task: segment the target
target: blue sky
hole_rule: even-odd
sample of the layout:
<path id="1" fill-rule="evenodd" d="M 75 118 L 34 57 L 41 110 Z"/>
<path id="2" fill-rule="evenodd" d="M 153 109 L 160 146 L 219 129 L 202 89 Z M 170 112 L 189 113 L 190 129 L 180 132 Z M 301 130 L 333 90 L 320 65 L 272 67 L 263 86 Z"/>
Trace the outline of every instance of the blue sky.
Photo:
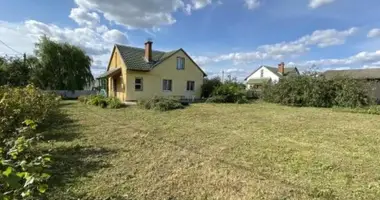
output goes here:
<path id="1" fill-rule="evenodd" d="M 93 72 L 95 76 L 105 70 L 114 43 L 118 43 L 141 47 L 147 38 L 152 38 L 154 49 L 164 50 L 185 49 L 210 76 L 220 75 L 223 70 L 240 80 L 261 65 L 275 65 L 283 61 L 289 66 L 298 66 L 302 71 L 315 64 L 319 70 L 331 69 L 368 68 L 380 67 L 380 16 L 378 12 L 380 5 L 379 0 L 107 0 L 66 0 L 62 1 L 40 0 L 15 0 L 9 1 L 1 0 L 0 15 L 0 40 L 12 47 L 16 52 L 0 44 L 0 55 L 18 56 L 18 52 L 32 54 L 35 43 L 40 35 L 44 34 L 58 41 L 69 42 L 82 47 L 94 59 Z"/>

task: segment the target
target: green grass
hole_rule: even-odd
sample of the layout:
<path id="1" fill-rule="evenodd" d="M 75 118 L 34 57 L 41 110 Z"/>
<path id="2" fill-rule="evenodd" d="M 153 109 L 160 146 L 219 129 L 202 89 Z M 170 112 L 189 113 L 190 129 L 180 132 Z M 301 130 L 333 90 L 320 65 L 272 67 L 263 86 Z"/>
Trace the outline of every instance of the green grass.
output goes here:
<path id="1" fill-rule="evenodd" d="M 167 112 L 148 111 L 132 107 L 115 110 L 104 109 L 66 101 L 63 108 L 69 115 L 70 121 L 59 127 L 49 138 L 55 141 L 44 144 L 44 148 L 54 148 L 53 155 L 56 156 L 54 186 L 51 190 L 51 199 L 77 199 L 178 199 L 368 199 L 380 199 L 380 116 L 339 112 L 335 112 L 331 109 L 295 108 L 262 103 L 242 105 L 232 104 L 219 105 L 209 104 L 195 104 L 185 109 Z"/>

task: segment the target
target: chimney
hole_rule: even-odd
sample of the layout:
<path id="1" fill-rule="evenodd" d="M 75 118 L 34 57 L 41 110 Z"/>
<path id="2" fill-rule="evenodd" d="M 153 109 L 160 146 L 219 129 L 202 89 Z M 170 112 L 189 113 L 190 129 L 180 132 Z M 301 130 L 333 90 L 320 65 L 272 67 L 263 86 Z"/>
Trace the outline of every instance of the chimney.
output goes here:
<path id="1" fill-rule="evenodd" d="M 285 71 L 285 66 L 284 62 L 280 62 L 282 63 L 278 64 L 278 73 L 279 73 L 283 75 Z"/>
<path id="2" fill-rule="evenodd" d="M 144 58 L 145 58 L 147 62 L 151 62 L 152 60 L 152 43 L 154 43 L 150 40 L 147 40 L 147 42 L 145 42 L 145 53 Z"/>

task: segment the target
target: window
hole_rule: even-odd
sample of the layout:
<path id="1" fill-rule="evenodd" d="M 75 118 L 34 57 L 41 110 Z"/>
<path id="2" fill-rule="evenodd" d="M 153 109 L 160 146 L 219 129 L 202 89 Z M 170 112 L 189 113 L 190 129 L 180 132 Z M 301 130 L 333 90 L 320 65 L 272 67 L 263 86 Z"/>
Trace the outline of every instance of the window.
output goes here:
<path id="1" fill-rule="evenodd" d="M 170 80 L 164 79 L 163 82 L 163 90 L 166 91 L 172 91 L 172 80 Z"/>
<path id="2" fill-rule="evenodd" d="M 141 78 L 135 78 L 135 91 L 143 91 L 143 79 Z"/>
<path id="3" fill-rule="evenodd" d="M 195 86 L 195 82 L 193 81 L 187 81 L 187 91 L 194 91 Z"/>
<path id="4" fill-rule="evenodd" d="M 260 77 L 262 78 L 264 75 L 264 70 L 262 68 L 260 72 Z"/>
<path id="5" fill-rule="evenodd" d="M 177 70 L 184 70 L 185 66 L 185 59 L 182 57 L 177 57 Z"/>

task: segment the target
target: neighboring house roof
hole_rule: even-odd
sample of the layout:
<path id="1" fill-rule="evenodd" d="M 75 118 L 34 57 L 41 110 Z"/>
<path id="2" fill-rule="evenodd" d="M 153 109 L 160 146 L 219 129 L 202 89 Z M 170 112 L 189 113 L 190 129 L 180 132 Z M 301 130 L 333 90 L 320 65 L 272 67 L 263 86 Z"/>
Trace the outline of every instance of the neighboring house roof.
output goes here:
<path id="1" fill-rule="evenodd" d="M 297 68 L 295 67 L 285 67 L 284 70 L 284 74 L 282 74 L 278 72 L 278 68 L 274 67 L 266 66 L 261 66 L 258 68 L 245 78 L 246 81 L 247 79 L 261 68 L 264 67 L 266 68 L 276 75 L 281 78 L 281 77 L 288 76 L 294 76 L 299 75 L 299 72 Z"/>
<path id="2" fill-rule="evenodd" d="M 145 49 L 128 46 L 120 45 L 115 45 L 115 46 L 119 51 L 122 59 L 126 65 L 128 70 L 149 71 L 176 53 L 180 51 L 183 51 L 205 76 L 207 76 L 205 73 L 191 58 L 183 49 L 174 50 L 174 51 L 167 52 L 152 50 L 152 61 L 148 63 L 144 57 L 145 53 Z"/>
<path id="3" fill-rule="evenodd" d="M 339 77 L 339 76 L 343 77 L 347 77 L 357 79 L 380 79 L 380 68 L 375 68 L 371 69 L 360 69 L 342 70 L 329 70 L 321 74 L 327 78 Z"/>

